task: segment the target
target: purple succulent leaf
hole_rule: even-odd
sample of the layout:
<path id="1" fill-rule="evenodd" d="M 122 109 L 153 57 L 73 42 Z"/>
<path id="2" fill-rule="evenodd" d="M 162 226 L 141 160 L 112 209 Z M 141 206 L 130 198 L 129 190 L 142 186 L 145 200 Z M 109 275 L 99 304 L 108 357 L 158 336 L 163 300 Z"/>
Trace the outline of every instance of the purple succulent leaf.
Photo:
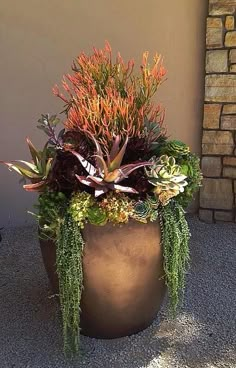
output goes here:
<path id="1" fill-rule="evenodd" d="M 76 157 L 77 157 L 81 164 L 88 173 L 88 174 L 92 176 L 96 174 L 97 172 L 96 168 L 85 159 L 77 152 L 75 151 L 71 151 L 72 154 Z"/>
<path id="2" fill-rule="evenodd" d="M 87 176 L 86 180 L 87 179 L 93 182 L 94 182 L 95 185 L 101 186 L 105 186 L 106 184 L 103 179 L 103 178 L 92 176 Z"/>
<path id="3" fill-rule="evenodd" d="M 118 190 L 122 192 L 132 193 L 136 194 L 139 192 L 137 191 L 133 188 L 120 185 L 116 184 L 114 184 L 113 187 L 113 189 Z"/>
<path id="4" fill-rule="evenodd" d="M 144 162 L 131 164 L 129 164 L 121 166 L 120 170 L 121 174 L 119 178 L 117 178 L 115 182 L 117 183 L 123 180 L 128 177 L 130 173 L 137 169 L 145 166 L 149 166 L 154 165 L 149 161 Z"/>
<path id="5" fill-rule="evenodd" d="M 100 156 L 103 156 L 102 150 L 100 145 L 97 140 L 93 137 L 93 140 L 95 144 L 96 148 L 96 154 Z"/>
<path id="6" fill-rule="evenodd" d="M 119 146 L 121 138 L 118 134 L 115 138 L 114 143 L 113 143 L 109 157 L 109 160 L 112 161 L 114 160 L 117 155 L 119 151 Z"/>
<path id="7" fill-rule="evenodd" d="M 108 188 L 106 187 L 102 187 L 100 188 L 96 188 L 95 191 L 95 197 L 97 197 L 107 192 L 108 190 Z"/>
<path id="8" fill-rule="evenodd" d="M 76 174 L 75 177 L 76 175 L 76 177 L 81 183 L 90 187 L 94 187 L 95 185 L 95 183 L 87 179 L 88 178 L 84 176 L 80 176 Z"/>
<path id="9" fill-rule="evenodd" d="M 112 171 L 116 169 L 119 169 L 121 165 L 126 149 L 128 142 L 128 136 L 127 136 L 125 141 L 122 147 L 119 152 L 118 152 L 116 156 L 110 163 L 109 167 L 109 171 Z"/>
<path id="10" fill-rule="evenodd" d="M 100 175 L 102 175 L 106 176 L 108 173 L 108 168 L 106 163 L 104 159 L 103 160 L 103 156 L 96 155 L 92 156 L 96 158 L 96 162 L 98 169 Z"/>
<path id="11" fill-rule="evenodd" d="M 33 144 L 27 136 L 26 140 L 31 154 L 31 156 L 35 164 L 36 162 L 37 157 L 39 159 L 40 159 L 40 155 L 39 153 Z"/>
<path id="12" fill-rule="evenodd" d="M 103 180 L 100 178 L 96 178 L 96 181 L 92 179 L 94 179 L 94 177 L 87 177 L 83 176 L 75 175 L 78 180 L 83 184 L 90 187 L 95 188 L 95 197 L 97 197 L 107 192 L 108 190 L 109 189 L 105 186 L 100 185 L 100 179 Z"/>
<path id="13" fill-rule="evenodd" d="M 23 187 L 26 191 L 30 191 L 35 192 L 39 191 L 43 189 L 45 185 L 46 184 L 44 180 L 36 183 L 23 185 Z"/>
<path id="14" fill-rule="evenodd" d="M 100 171 L 101 170 L 104 168 L 101 166 L 101 162 L 98 159 L 99 156 L 102 160 L 103 158 L 103 153 L 100 145 L 97 140 L 93 137 L 92 138 L 95 144 L 96 148 L 96 156 L 95 154 L 96 160 L 96 164 Z"/>
<path id="15" fill-rule="evenodd" d="M 58 139 L 61 143 L 62 142 L 63 136 L 65 132 L 65 129 L 61 129 L 58 135 Z"/>

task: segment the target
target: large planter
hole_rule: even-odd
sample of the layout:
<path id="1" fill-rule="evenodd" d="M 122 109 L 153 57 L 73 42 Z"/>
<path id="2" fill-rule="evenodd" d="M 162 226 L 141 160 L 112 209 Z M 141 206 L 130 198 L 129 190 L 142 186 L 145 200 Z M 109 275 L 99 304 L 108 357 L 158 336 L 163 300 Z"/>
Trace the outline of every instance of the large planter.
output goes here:
<path id="1" fill-rule="evenodd" d="M 162 302 L 165 291 L 162 250 L 160 243 L 160 228 L 158 222 L 145 224 L 131 221 L 129 223 L 121 226 L 109 224 L 102 226 L 85 225 L 83 236 L 86 242 L 83 260 L 84 284 L 81 303 L 81 322 L 82 334 L 99 338 L 115 338 L 133 334 L 148 327 L 156 316 Z M 54 242 L 41 240 L 40 242 L 43 259 L 54 293 L 58 293 L 58 278 L 56 272 L 56 248 Z"/>

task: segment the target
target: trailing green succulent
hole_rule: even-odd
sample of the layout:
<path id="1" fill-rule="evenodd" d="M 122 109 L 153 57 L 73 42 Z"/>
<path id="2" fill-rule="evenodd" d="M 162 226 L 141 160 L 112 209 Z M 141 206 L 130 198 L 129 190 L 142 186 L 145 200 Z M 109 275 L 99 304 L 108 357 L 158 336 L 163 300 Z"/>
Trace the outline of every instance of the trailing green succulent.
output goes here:
<path id="1" fill-rule="evenodd" d="M 57 246 L 57 260 L 56 264 L 59 281 L 59 290 L 60 302 L 62 313 L 63 326 L 64 346 L 65 353 L 72 354 L 79 350 L 79 341 L 80 311 L 79 309 L 83 286 L 83 271 L 82 262 L 84 243 L 80 228 L 70 215 L 66 214 L 65 218 L 60 224 L 59 230 L 56 242 Z"/>
<path id="2" fill-rule="evenodd" d="M 175 315 L 178 306 L 182 298 L 185 285 L 185 275 L 189 260 L 189 245 L 190 233 L 187 222 L 185 218 L 185 213 L 181 205 L 172 201 L 166 206 L 162 207 L 159 218 L 161 227 L 164 264 L 165 278 L 168 290 L 172 315 Z"/>

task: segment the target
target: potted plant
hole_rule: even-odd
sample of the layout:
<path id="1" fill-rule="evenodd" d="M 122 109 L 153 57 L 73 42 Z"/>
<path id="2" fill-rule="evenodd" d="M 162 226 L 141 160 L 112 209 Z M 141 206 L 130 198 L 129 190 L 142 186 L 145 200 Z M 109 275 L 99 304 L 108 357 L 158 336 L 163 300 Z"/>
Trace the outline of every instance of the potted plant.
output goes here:
<path id="1" fill-rule="evenodd" d="M 174 140 L 168 140 L 163 122 L 165 110 L 151 102 L 152 98 L 167 75 L 159 55 L 155 55 L 152 64 L 148 64 L 148 53 L 144 52 L 139 73 L 135 74 L 133 60 L 125 63 L 119 53 L 114 61 L 110 46 L 107 42 L 103 50 L 94 49 L 91 55 L 81 53 L 73 63 L 72 74 L 65 75 L 62 82 L 63 94 L 57 86 L 52 90 L 64 103 L 65 118 L 62 131 L 56 133 L 60 121 L 57 116 L 42 115 L 38 122 L 38 127 L 49 137 L 43 149 L 38 151 L 28 138 L 27 141 L 32 158 L 31 162 L 20 161 L 4 162 L 10 168 L 31 181 L 23 187 L 29 191 L 39 192 L 37 217 L 43 258 L 54 292 L 59 294 L 63 323 L 65 350 L 78 351 L 79 331 L 90 336 L 112 338 L 134 333 L 148 326 L 155 317 L 167 286 L 170 299 L 171 312 L 175 312 L 184 287 L 184 277 L 189 258 L 188 244 L 190 235 L 184 211 L 201 182 L 199 160 L 184 143 Z"/>

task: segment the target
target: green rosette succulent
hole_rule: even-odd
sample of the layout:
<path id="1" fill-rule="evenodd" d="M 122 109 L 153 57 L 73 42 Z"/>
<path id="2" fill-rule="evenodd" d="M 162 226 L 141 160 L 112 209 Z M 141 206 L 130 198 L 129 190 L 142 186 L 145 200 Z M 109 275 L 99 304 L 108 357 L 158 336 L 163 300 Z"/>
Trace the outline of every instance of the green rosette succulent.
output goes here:
<path id="1" fill-rule="evenodd" d="M 152 223 L 154 221 L 157 220 L 158 216 L 158 209 L 157 211 L 159 204 L 159 202 L 155 196 L 147 196 L 147 200 L 146 201 L 150 206 L 150 211 L 149 218 Z"/>
<path id="2" fill-rule="evenodd" d="M 146 174 L 150 183 L 155 187 L 153 191 L 161 203 L 162 205 L 166 205 L 172 197 L 176 196 L 180 193 L 184 192 L 184 188 L 187 184 L 186 180 L 187 176 L 181 173 L 181 166 L 177 165 L 174 157 L 165 155 L 163 155 L 158 159 L 155 158 L 152 160 L 153 164 L 149 169 L 145 169 Z"/>
<path id="3" fill-rule="evenodd" d="M 140 200 L 134 204 L 134 212 L 132 217 L 136 220 L 145 223 L 147 223 L 147 220 L 150 214 L 150 210 L 151 210 L 150 204 L 146 201 L 142 201 Z"/>
<path id="4" fill-rule="evenodd" d="M 154 197 L 148 196 L 147 200 L 144 201 L 140 200 L 134 204 L 132 218 L 140 222 L 147 223 L 147 220 L 154 221 L 157 219 L 158 215 L 157 206 L 158 208 L 158 202 Z"/>
<path id="5" fill-rule="evenodd" d="M 149 204 L 152 209 L 155 210 L 158 208 L 159 204 L 159 203 L 155 196 L 151 196 L 147 195 L 147 199 L 146 200 Z"/>
<path id="6" fill-rule="evenodd" d="M 165 141 L 167 140 L 162 140 L 162 142 L 158 142 L 156 145 L 152 145 L 152 150 L 154 155 L 159 156 L 165 155 L 172 156 L 176 158 L 184 158 L 189 154 L 190 150 L 190 149 L 186 144 L 181 141 L 177 140 Z"/>
<path id="7" fill-rule="evenodd" d="M 107 223 L 108 219 L 106 212 L 101 208 L 98 206 L 94 206 L 88 209 L 87 218 L 90 224 L 98 226 L 103 226 Z"/>
<path id="8" fill-rule="evenodd" d="M 188 185 L 183 193 L 180 194 L 177 199 L 180 204 L 184 207 L 187 207 L 193 198 L 195 194 L 201 185 L 202 179 L 203 178 L 202 173 L 200 167 L 200 159 L 195 154 L 191 153 L 188 154 L 188 155 L 181 158 L 178 162 L 181 167 L 181 173 L 187 176 L 188 178 Z"/>
<path id="9" fill-rule="evenodd" d="M 173 140 L 166 143 L 165 152 L 167 154 L 170 156 L 178 157 L 179 155 L 183 156 L 187 155 L 190 151 L 189 147 L 184 143 L 180 141 L 176 140 Z"/>

